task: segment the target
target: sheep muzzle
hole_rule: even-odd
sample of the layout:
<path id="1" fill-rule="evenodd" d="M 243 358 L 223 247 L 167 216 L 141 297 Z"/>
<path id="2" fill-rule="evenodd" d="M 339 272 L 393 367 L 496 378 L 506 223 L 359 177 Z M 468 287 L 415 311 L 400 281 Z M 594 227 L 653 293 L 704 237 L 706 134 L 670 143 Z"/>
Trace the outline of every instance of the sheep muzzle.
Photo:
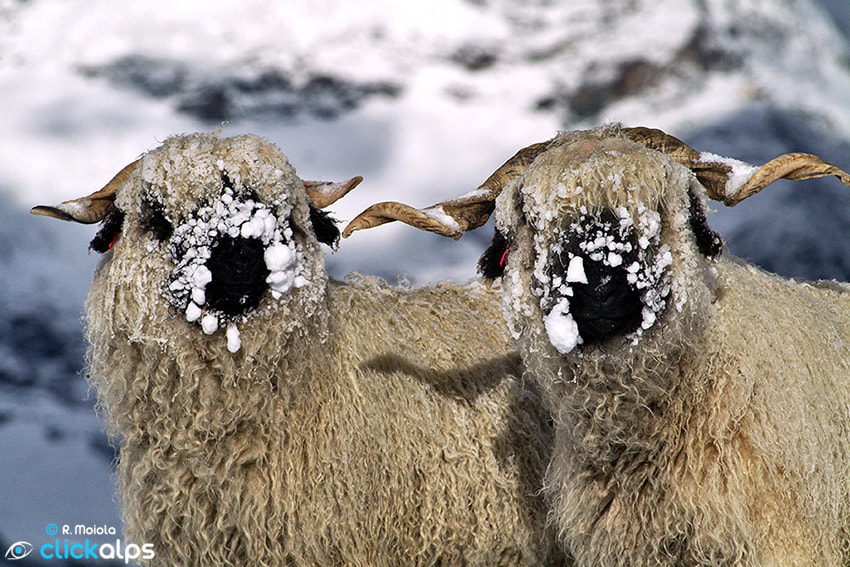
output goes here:
<path id="1" fill-rule="evenodd" d="M 231 326 L 258 309 L 266 294 L 278 300 L 293 288 L 304 285 L 294 233 L 287 218 L 279 217 L 275 207 L 261 201 L 255 193 L 246 187 L 235 188 L 228 176 L 222 175 L 222 197 L 201 207 L 175 227 L 168 244 L 175 267 L 171 274 L 168 289 L 172 304 L 183 313 L 190 323 L 198 322 L 206 334 L 213 334 L 223 322 Z"/>
<path id="2" fill-rule="evenodd" d="M 614 337 L 636 336 L 653 325 L 659 313 L 665 306 L 670 289 L 667 268 L 670 264 L 669 249 L 658 245 L 660 226 L 655 215 L 644 214 L 643 221 L 636 224 L 625 210 L 617 212 L 604 210 L 597 214 L 583 214 L 571 220 L 545 252 L 545 265 L 534 281 L 534 293 L 539 297 L 546 331 L 553 346 L 564 355 L 580 344 L 590 345 L 600 343 Z"/>
<path id="3" fill-rule="evenodd" d="M 270 273 L 264 259 L 265 248 L 262 242 L 256 238 L 233 237 L 226 235 L 216 240 L 211 247 L 211 255 L 205 264 L 211 275 L 211 281 L 207 284 L 205 292 L 206 306 L 231 317 L 243 314 L 256 308 L 268 287 L 267 279 Z"/>

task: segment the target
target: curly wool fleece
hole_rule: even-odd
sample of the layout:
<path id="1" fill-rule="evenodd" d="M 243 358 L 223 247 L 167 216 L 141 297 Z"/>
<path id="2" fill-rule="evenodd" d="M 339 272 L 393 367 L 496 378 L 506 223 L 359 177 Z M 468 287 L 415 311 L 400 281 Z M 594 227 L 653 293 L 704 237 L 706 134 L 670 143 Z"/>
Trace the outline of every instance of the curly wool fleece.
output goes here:
<path id="1" fill-rule="evenodd" d="M 173 139 L 143 157 L 141 167 L 120 190 L 115 204 L 127 213 L 122 234 L 97 269 L 87 304 L 87 333 L 92 379 L 111 430 L 121 441 L 118 465 L 119 490 L 129 539 L 155 544 L 157 565 L 555 565 L 563 558 L 546 526 L 546 509 L 539 492 L 552 441 L 550 425 L 537 393 L 519 381 L 519 361 L 504 332 L 497 294 L 477 286 L 444 285 L 419 289 L 394 288 L 373 278 L 359 277 L 343 283 L 328 281 L 321 252 L 310 225 L 307 198 L 293 170 L 274 146 L 252 136 L 227 139 L 197 134 Z M 159 241 L 140 225 L 144 198 L 157 198 L 169 222 L 177 225 L 217 197 L 222 188 L 220 160 L 236 186 L 248 186 L 282 218 L 288 217 L 304 283 L 275 298 L 266 293 L 255 312 L 239 323 L 240 349 L 231 353 L 221 332 L 207 334 L 170 301 L 166 290 L 175 266 L 167 240 Z"/>
<path id="2" fill-rule="evenodd" d="M 555 448 L 544 488 L 563 546 L 580 566 L 677 565 L 846 565 L 850 514 L 850 288 L 846 284 L 812 285 L 782 279 L 724 255 L 712 263 L 701 254 L 689 223 L 688 190 L 704 198 L 706 193 L 689 171 L 663 155 L 623 139 L 615 129 L 569 133 L 564 144 L 545 153 L 499 197 L 496 208 L 496 227 L 513 238 L 504 278 L 506 312 L 518 341 L 529 378 L 539 385 L 555 420 Z M 661 231 L 658 250 L 664 245 L 671 256 L 668 272 L 671 289 L 665 307 L 636 341 L 623 336 L 561 352 L 553 345 L 533 283 L 565 222 L 580 215 L 582 206 L 589 212 L 623 207 L 638 221 L 641 207 L 659 212 Z"/>

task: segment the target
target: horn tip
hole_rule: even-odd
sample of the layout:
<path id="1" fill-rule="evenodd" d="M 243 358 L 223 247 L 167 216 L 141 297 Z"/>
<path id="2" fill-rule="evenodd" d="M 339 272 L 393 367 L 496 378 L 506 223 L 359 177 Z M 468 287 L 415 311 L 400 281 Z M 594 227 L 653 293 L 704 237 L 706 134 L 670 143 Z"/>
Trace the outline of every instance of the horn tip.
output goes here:
<path id="1" fill-rule="evenodd" d="M 370 228 L 382 224 L 387 221 L 380 222 L 375 222 L 367 217 L 364 217 L 363 214 L 350 221 L 341 233 L 343 238 L 349 238 L 353 232 Z"/>
<path id="2" fill-rule="evenodd" d="M 57 207 L 40 205 L 39 206 L 35 206 L 30 209 L 31 214 L 55 218 L 66 221 L 74 221 L 75 219 L 69 214 Z"/>
<path id="3" fill-rule="evenodd" d="M 349 190 L 353 189 L 361 183 L 364 179 L 362 176 L 356 176 L 352 178 L 346 183 L 349 189 Z"/>

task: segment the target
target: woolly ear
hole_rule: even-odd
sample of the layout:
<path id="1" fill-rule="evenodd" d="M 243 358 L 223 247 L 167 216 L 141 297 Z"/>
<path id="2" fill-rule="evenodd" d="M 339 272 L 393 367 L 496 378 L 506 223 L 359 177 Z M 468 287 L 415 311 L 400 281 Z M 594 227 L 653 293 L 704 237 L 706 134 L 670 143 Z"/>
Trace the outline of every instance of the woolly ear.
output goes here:
<path id="1" fill-rule="evenodd" d="M 105 219 L 110 211 L 114 210 L 114 203 L 116 191 L 124 184 L 142 161 L 138 160 L 126 166 L 117 174 L 100 190 L 85 197 L 63 202 L 56 206 L 36 206 L 31 209 L 32 214 L 47 216 L 67 221 L 73 221 L 86 224 L 91 224 L 99 222 Z"/>
<path id="2" fill-rule="evenodd" d="M 497 229 L 488 247 L 478 261 L 478 271 L 485 279 L 494 280 L 502 276 L 504 272 L 508 254 L 511 246 L 510 240 L 502 233 Z"/>
<path id="3" fill-rule="evenodd" d="M 712 230 L 707 223 L 704 205 L 693 185 L 688 188 L 689 206 L 689 223 L 696 239 L 696 243 L 699 250 L 702 254 L 708 258 L 716 258 L 721 252 L 724 243 L 720 235 Z"/>
<path id="4" fill-rule="evenodd" d="M 340 238 L 340 232 L 336 224 L 338 221 L 330 216 L 329 212 L 320 210 L 312 206 L 309 206 L 309 212 L 310 218 L 317 240 L 322 243 L 332 247 L 336 246 Z"/>

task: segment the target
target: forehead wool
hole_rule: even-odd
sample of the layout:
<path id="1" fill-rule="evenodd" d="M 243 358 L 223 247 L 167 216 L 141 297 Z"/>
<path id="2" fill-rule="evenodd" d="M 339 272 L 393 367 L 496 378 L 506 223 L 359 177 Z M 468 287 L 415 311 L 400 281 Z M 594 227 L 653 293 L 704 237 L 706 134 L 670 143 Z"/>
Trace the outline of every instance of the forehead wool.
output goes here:
<path id="1" fill-rule="evenodd" d="M 126 326 L 134 336 L 158 337 L 162 344 L 191 334 L 196 341 L 210 333 L 209 340 L 233 350 L 240 350 L 237 331 L 248 335 L 265 332 L 270 318 L 277 320 L 276 329 L 285 334 L 294 331 L 304 320 L 289 315 L 298 313 L 308 318 L 315 314 L 326 293 L 327 277 L 323 256 L 313 230 L 305 187 L 284 155 L 275 145 L 250 134 L 221 139 L 215 133 L 173 137 L 143 156 L 138 167 L 116 193 L 116 207 L 126 214 L 121 236 L 111 255 L 104 257 L 100 270 L 104 301 L 110 305 L 99 314 L 121 327 Z M 260 261 L 266 263 L 268 292 L 262 295 L 259 305 L 240 316 L 224 317 L 214 312 L 205 301 L 209 276 L 200 269 L 211 255 L 218 236 L 229 235 L 236 229 L 243 238 L 255 238 L 266 248 Z M 169 239 L 158 239 L 145 226 L 145 217 L 154 205 L 173 231 Z M 127 306 L 114 300 L 115 295 L 127 299 Z"/>
<path id="2" fill-rule="evenodd" d="M 297 220 L 309 226 L 306 196 L 298 194 L 294 203 L 289 189 L 303 184 L 284 155 L 272 144 L 255 136 L 249 135 L 222 139 L 208 133 L 169 138 L 162 146 L 144 155 L 139 170 L 141 191 L 120 191 L 116 203 L 120 209 L 127 211 L 141 211 L 141 200 L 146 194 L 162 203 L 170 221 L 176 223 L 192 213 L 201 201 L 217 199 L 221 195 L 222 173 L 226 174 L 235 187 L 248 187 L 265 202 L 278 208 L 278 214 L 286 215 L 295 208 Z"/>
<path id="3" fill-rule="evenodd" d="M 538 230 L 543 230 L 551 219 L 562 218 L 584 211 L 593 213 L 605 208 L 613 210 L 626 209 L 636 222 L 640 208 L 658 209 L 664 202 L 674 164 L 665 156 L 625 139 L 617 138 L 598 139 L 592 132 L 583 138 L 557 146 L 540 155 L 522 177 L 520 188 L 529 222 Z"/>

